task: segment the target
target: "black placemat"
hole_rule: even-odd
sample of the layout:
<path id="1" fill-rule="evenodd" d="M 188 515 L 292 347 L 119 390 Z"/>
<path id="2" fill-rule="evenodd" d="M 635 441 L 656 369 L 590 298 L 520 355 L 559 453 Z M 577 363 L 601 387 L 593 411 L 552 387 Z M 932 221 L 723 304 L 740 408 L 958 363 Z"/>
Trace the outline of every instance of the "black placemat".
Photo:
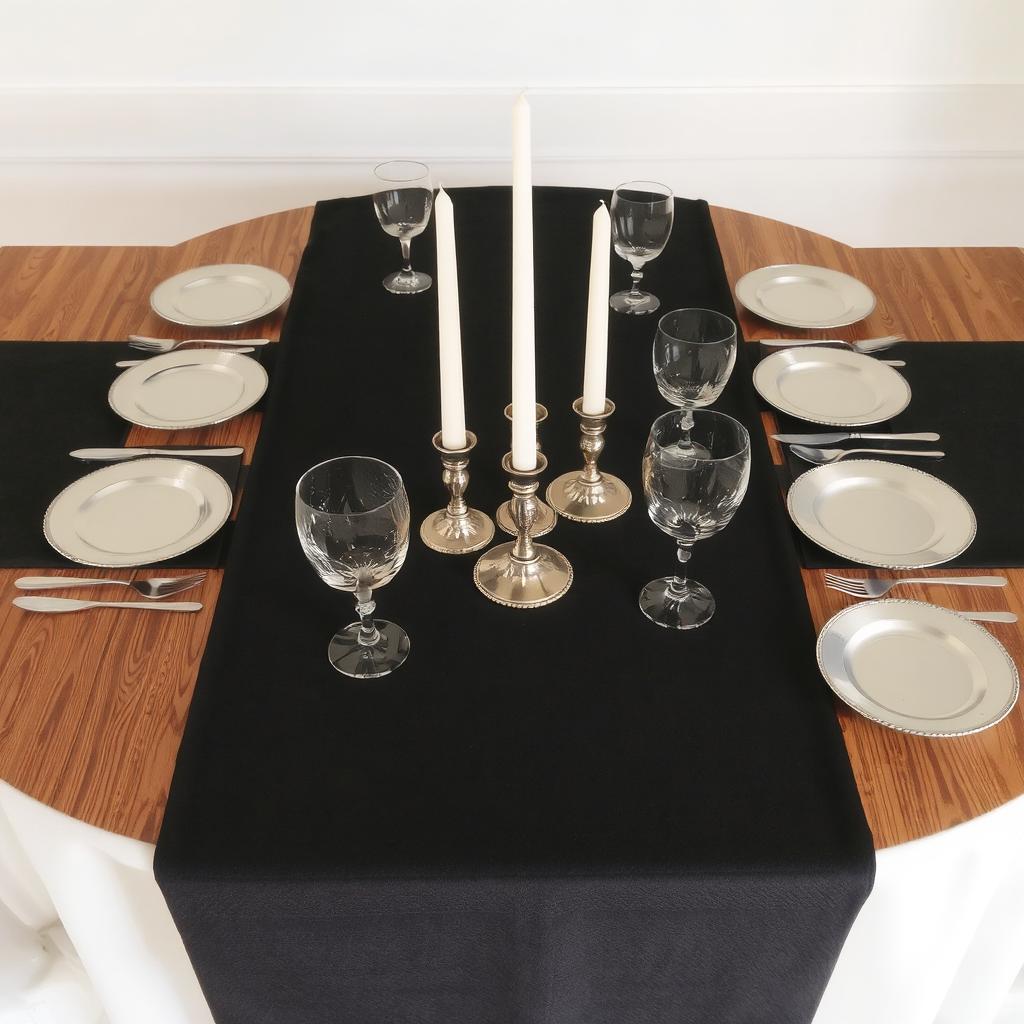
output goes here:
<path id="1" fill-rule="evenodd" d="M 116 373 L 115 360 L 127 358 L 128 348 L 123 342 L 0 342 L 0 492 L 5 510 L 0 517 L 0 567 L 64 567 L 74 564 L 61 557 L 47 544 L 42 532 L 43 515 L 53 498 L 66 486 L 89 470 L 86 464 L 67 456 L 71 449 L 87 446 L 119 447 L 130 429 L 108 406 L 107 393 Z"/>
<path id="2" fill-rule="evenodd" d="M 828 692 L 816 669 L 813 632 L 792 542 L 753 397 L 745 354 L 719 405 L 753 428 L 754 462 L 748 497 L 727 530 L 696 548 L 692 571 L 719 600 L 713 621 L 691 634 L 656 628 L 636 608 L 641 585 L 674 569 L 674 544 L 649 522 L 640 491 L 639 464 L 649 424 L 663 410 L 649 363 L 656 318 L 612 317 L 608 394 L 618 403 L 602 463 L 632 486 L 636 500 L 625 517 L 600 527 L 561 522 L 547 539 L 571 558 L 577 577 L 568 596 L 543 610 L 513 611 L 486 601 L 471 583 L 474 559 L 440 556 L 415 539 L 420 520 L 445 501 L 431 440 L 438 423 L 436 292 L 396 298 L 380 285 L 399 257 L 365 197 L 319 204 L 284 329 L 283 347 L 178 761 L 157 851 L 157 876 L 219 1024 L 397 1024 L 735 1024 L 808 1023 L 873 874 L 872 847 Z M 404 569 L 378 596 L 380 614 L 406 626 L 413 644 L 409 662 L 388 678 L 361 684 L 335 674 L 325 657 L 330 634 L 353 617 L 350 597 L 327 588 L 306 563 L 294 533 L 293 486 L 307 466 L 343 452 L 374 454 L 399 466 L 412 499 L 414 537 Z M 510 190 L 455 189 L 468 423 L 481 437 L 471 465 L 470 501 L 490 511 L 509 494 L 498 466 L 508 443 Z M 543 434 L 552 477 L 580 463 L 578 422 L 569 406 L 581 390 L 592 213 L 602 192 L 544 188 L 534 190 L 538 396 L 552 412 Z M 667 309 L 689 304 L 734 311 L 706 204 L 680 200 L 670 244 L 644 277 Z M 415 265 L 433 274 L 433 227 L 414 246 Z M 628 266 L 615 260 L 613 286 L 628 283 Z"/>
<path id="3" fill-rule="evenodd" d="M 1024 375 L 1024 342 L 943 342 L 906 343 L 886 354 L 906 361 L 907 366 L 900 371 L 910 383 L 913 398 L 904 412 L 883 425 L 860 428 L 865 431 L 901 433 L 932 431 L 940 433 L 940 442 L 845 442 L 838 447 L 918 448 L 943 450 L 947 456 L 940 460 L 897 457 L 893 460 L 930 473 L 955 488 L 973 507 L 978 523 L 977 537 L 965 553 L 946 565 L 959 568 L 1024 567 L 1024 531 L 1019 520 L 1024 503 L 1024 477 L 1019 470 L 1024 449 L 1024 404 L 1020 391 Z M 794 529 L 803 564 L 809 568 L 851 567 L 857 565 L 821 549 Z M 843 429 L 818 426 L 779 415 L 780 432 L 820 432 Z M 783 487 L 787 487 L 797 476 L 814 467 L 787 452 Z"/>
<path id="4" fill-rule="evenodd" d="M 121 447 L 131 427 L 108 407 L 108 389 L 119 372 L 115 361 L 146 356 L 120 342 L 0 342 L 0 430 L 6 442 L 0 448 L 0 490 L 6 511 L 0 519 L 0 567 L 65 568 L 78 564 L 60 556 L 43 538 L 42 523 L 47 508 L 63 487 L 106 464 L 72 459 L 67 453 L 79 447 Z M 155 564 L 167 568 L 212 568 L 222 565 L 233 524 L 229 522 L 208 541 L 182 556 Z M 221 474 L 234 492 L 239 484 L 242 456 L 192 458 Z M 270 367 L 274 354 L 258 352 L 253 354 Z M 179 449 L 187 459 L 191 446 L 160 445 Z"/>

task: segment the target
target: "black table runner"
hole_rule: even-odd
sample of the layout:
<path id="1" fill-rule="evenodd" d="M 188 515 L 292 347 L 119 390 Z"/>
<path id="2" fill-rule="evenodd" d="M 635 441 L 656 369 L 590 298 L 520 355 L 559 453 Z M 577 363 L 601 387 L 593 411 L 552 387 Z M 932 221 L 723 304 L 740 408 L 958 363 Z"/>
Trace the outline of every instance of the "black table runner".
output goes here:
<path id="1" fill-rule="evenodd" d="M 379 282 L 398 262 L 398 245 L 379 230 L 368 197 L 319 204 L 284 329 L 282 349 L 157 848 L 156 874 L 219 1024 L 654 1024 L 808 1023 L 874 872 L 872 847 L 829 696 L 814 661 L 814 638 L 791 535 L 758 419 L 745 353 L 718 406 L 751 427 L 755 460 L 747 498 L 728 529 L 694 549 L 693 576 L 710 586 L 719 604 L 711 624 L 690 634 L 660 629 L 642 618 L 636 599 L 645 581 L 674 570 L 674 543 L 649 523 L 639 485 L 640 457 L 650 421 L 665 409 L 650 373 L 655 318 L 611 317 L 609 396 L 617 402 L 602 463 L 634 488 L 634 506 L 622 519 L 595 527 L 561 521 L 547 540 L 571 558 L 577 578 L 567 597 L 547 608 L 518 612 L 490 603 L 472 586 L 473 559 L 429 552 L 415 537 L 421 519 L 444 502 L 439 463 L 429 441 L 438 424 L 436 294 L 392 297 Z M 335 674 L 325 654 L 331 632 L 354 618 L 350 596 L 329 591 L 305 562 L 293 529 L 293 485 L 307 466 L 344 452 L 371 454 L 395 463 L 404 476 L 413 508 L 413 540 L 404 570 L 377 595 L 379 614 L 403 624 L 413 641 L 409 661 L 390 677 L 361 684 Z M 471 466 L 470 501 L 490 513 L 508 494 L 498 461 L 508 446 L 510 190 L 466 189 L 455 192 L 468 424 L 481 438 Z M 542 435 L 552 477 L 580 463 L 578 422 L 569 406 L 581 391 L 591 219 L 598 191 L 540 188 L 534 195 L 538 396 L 552 411 Z M 706 203 L 680 200 L 670 244 L 644 277 L 666 310 L 689 304 L 734 312 Z M 413 246 L 414 265 L 433 273 L 433 226 Z M 628 266 L 615 260 L 613 285 L 628 283 Z"/>
<path id="2" fill-rule="evenodd" d="M 933 431 L 941 434 L 940 442 L 846 442 L 839 447 L 880 447 L 938 449 L 947 452 L 944 460 L 898 457 L 894 460 L 932 474 L 958 490 L 973 507 L 978 523 L 977 537 L 964 554 L 945 565 L 958 568 L 1004 568 L 1024 566 L 1024 531 L 1020 526 L 1020 513 L 1024 503 L 1024 478 L 1019 470 L 1024 443 L 1024 406 L 1019 389 L 1024 378 L 1024 342 L 908 342 L 889 353 L 908 363 L 901 371 L 911 385 L 912 399 L 906 411 L 882 425 L 860 428 L 865 431 L 903 433 Z M 808 568 L 862 567 L 827 552 L 796 531 L 802 561 Z M 817 432 L 833 430 L 779 414 L 780 432 Z M 813 466 L 787 453 L 785 486 Z"/>

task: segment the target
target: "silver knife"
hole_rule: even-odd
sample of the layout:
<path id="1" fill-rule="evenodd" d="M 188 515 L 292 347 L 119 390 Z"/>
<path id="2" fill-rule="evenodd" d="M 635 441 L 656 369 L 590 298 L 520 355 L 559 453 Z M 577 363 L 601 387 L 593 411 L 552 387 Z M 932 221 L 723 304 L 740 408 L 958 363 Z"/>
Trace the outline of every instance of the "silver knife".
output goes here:
<path id="1" fill-rule="evenodd" d="M 984 622 L 1011 623 L 1017 623 L 1018 617 L 1015 613 L 994 611 L 989 612 L 983 611 L 964 611 L 956 610 L 958 615 L 972 620 Z"/>
<path id="2" fill-rule="evenodd" d="M 932 432 L 912 433 L 852 433 L 834 432 L 830 433 L 784 434 L 772 434 L 773 439 L 786 444 L 825 445 L 850 440 L 903 440 L 936 442 L 940 440 L 940 434 Z"/>
<path id="3" fill-rule="evenodd" d="M 88 448 L 74 450 L 68 453 L 71 457 L 85 461 L 121 461 L 146 456 L 167 456 L 187 459 L 191 457 L 238 456 L 244 454 L 244 447 L 231 447 L 204 449 L 119 448 Z"/>
<path id="4" fill-rule="evenodd" d="M 110 607 L 116 608 L 171 612 L 199 612 L 204 606 L 198 602 L 135 602 L 131 601 L 121 602 L 87 601 L 63 598 L 29 597 L 16 597 L 11 603 L 25 611 L 58 613 Z"/>

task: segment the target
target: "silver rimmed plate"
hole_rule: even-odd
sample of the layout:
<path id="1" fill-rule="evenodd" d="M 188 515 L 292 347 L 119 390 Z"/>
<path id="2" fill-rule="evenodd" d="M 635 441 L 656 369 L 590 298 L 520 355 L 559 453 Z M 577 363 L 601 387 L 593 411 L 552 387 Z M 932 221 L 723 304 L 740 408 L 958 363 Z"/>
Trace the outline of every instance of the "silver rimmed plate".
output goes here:
<path id="1" fill-rule="evenodd" d="M 816 645 L 819 668 L 831 688 L 844 703 L 873 721 L 899 731 L 934 737 L 966 735 L 988 728 L 1007 716 L 1019 696 L 1018 670 L 1003 646 L 985 629 L 950 610 L 922 602 L 903 600 L 861 602 L 838 613 L 824 625 Z"/>
<path id="2" fill-rule="evenodd" d="M 976 518 L 970 505 L 956 490 L 934 476 L 908 466 L 876 460 L 847 460 L 818 467 L 799 476 L 789 489 L 786 506 L 795 525 L 813 542 L 836 555 L 865 565 L 889 568 L 918 568 L 941 564 L 956 557 L 969 547 L 976 533 Z"/>
<path id="3" fill-rule="evenodd" d="M 162 561 L 184 553 L 204 542 L 223 526 L 231 513 L 233 494 L 223 477 L 203 466 L 180 459 L 150 458 L 106 466 L 77 480 L 61 492 L 48 507 L 43 524 L 44 535 L 52 547 L 67 558 L 85 565 L 107 567 L 127 567 Z"/>
<path id="4" fill-rule="evenodd" d="M 911 389 L 904 377 L 891 367 L 869 356 L 850 351 L 820 347 L 800 347 L 778 350 L 760 361 L 754 370 L 753 381 L 755 388 L 764 400 L 781 412 L 814 423 L 838 426 L 863 426 L 883 422 L 903 411 L 911 401 Z"/>
<path id="5" fill-rule="evenodd" d="M 826 268 L 799 264 L 786 264 L 765 267 L 749 272 L 738 281 L 735 288 L 738 301 L 750 311 L 765 319 L 778 324 L 805 329 L 820 329 L 844 326 L 860 321 L 872 312 L 876 304 L 874 293 L 861 282 L 847 274 Z"/>
<path id="6" fill-rule="evenodd" d="M 179 324 L 205 327 L 230 326 L 247 323 L 267 315 L 277 309 L 288 299 L 291 289 L 288 280 L 275 271 L 255 265 L 226 264 L 196 267 L 174 276 L 159 284 L 151 293 L 150 302 L 152 310 L 166 320 Z"/>
<path id="7" fill-rule="evenodd" d="M 109 404 L 116 413 L 134 424 L 159 429 L 181 429 L 205 426 L 223 422 L 251 408 L 265 392 L 268 381 L 266 370 L 259 362 L 245 355 L 212 349 L 193 349 L 176 351 L 153 357 L 125 371 L 111 385 L 108 396 Z"/>

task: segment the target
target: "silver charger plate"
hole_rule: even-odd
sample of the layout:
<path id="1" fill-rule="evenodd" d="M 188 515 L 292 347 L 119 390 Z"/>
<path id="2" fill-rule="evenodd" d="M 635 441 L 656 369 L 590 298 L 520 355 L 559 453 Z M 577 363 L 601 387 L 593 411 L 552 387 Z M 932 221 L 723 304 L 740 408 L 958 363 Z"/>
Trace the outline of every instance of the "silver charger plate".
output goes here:
<path id="1" fill-rule="evenodd" d="M 43 530 L 47 542 L 64 557 L 85 565 L 105 567 L 126 567 L 167 560 L 197 547 L 223 526 L 230 514 L 233 501 L 232 490 L 221 476 L 209 468 L 183 459 L 146 458 L 105 466 L 73 482 L 55 497 L 44 515 Z"/>
<path id="2" fill-rule="evenodd" d="M 796 527 L 813 542 L 834 554 L 865 565 L 897 569 L 921 568 L 941 564 L 958 556 L 969 547 L 976 534 L 976 517 L 970 505 L 954 488 L 926 472 L 900 464 L 864 459 L 850 459 L 812 469 L 798 477 L 787 494 L 787 509 Z"/>
<path id="3" fill-rule="evenodd" d="M 891 367 L 869 356 L 850 351 L 816 346 L 780 349 L 760 361 L 754 370 L 753 381 L 755 388 L 764 400 L 781 412 L 814 423 L 837 426 L 864 426 L 883 422 L 902 412 L 911 402 L 911 389 L 906 379 Z"/>
<path id="4" fill-rule="evenodd" d="M 156 429 L 183 429 L 211 425 L 225 421 L 251 408 L 265 392 L 268 382 L 267 372 L 259 362 L 245 355 L 213 349 L 184 349 L 150 358 L 122 373 L 111 385 L 108 395 L 109 404 L 116 413 L 132 423 Z"/>
<path id="5" fill-rule="evenodd" d="M 291 290 L 288 280 L 276 271 L 255 265 L 227 264 L 200 266 L 178 274 L 159 284 L 151 293 L 150 304 L 156 314 L 173 323 L 192 326 L 210 327 L 239 325 L 261 318 L 279 308 L 289 297 Z"/>
<path id="6" fill-rule="evenodd" d="M 865 717 L 889 728 L 922 736 L 945 737 L 967 735 L 990 727 L 1006 717 L 1019 696 L 1018 670 L 1004 647 L 985 629 L 950 610 L 922 602 L 906 600 L 883 600 L 861 603 L 842 610 L 824 625 L 817 642 L 818 665 L 829 686 L 842 701 Z"/>
<path id="7" fill-rule="evenodd" d="M 864 319 L 875 309 L 876 298 L 868 287 L 850 275 L 826 268 L 799 264 L 784 264 L 760 268 L 745 275 L 737 282 L 735 290 L 738 301 L 750 311 L 773 323 L 805 329 L 823 329 L 849 325 Z"/>

